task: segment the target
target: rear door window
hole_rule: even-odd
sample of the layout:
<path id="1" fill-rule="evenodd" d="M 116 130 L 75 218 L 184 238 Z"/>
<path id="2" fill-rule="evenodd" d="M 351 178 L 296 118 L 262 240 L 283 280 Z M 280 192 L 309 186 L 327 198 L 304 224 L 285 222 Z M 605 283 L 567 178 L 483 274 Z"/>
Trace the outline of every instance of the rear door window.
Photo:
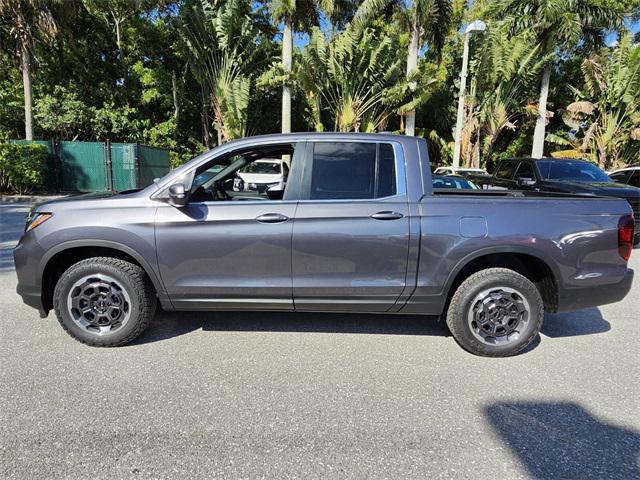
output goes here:
<path id="1" fill-rule="evenodd" d="M 627 171 L 624 171 L 615 173 L 609 175 L 615 182 L 624 183 L 626 183 L 628 172 Z"/>
<path id="2" fill-rule="evenodd" d="M 500 164 L 495 176 L 500 179 L 505 179 L 509 180 L 513 178 L 514 173 L 517 162 L 513 161 L 504 161 Z"/>
<path id="3" fill-rule="evenodd" d="M 536 179 L 532 164 L 528 162 L 521 162 L 518 167 L 515 178 L 527 178 Z"/>
<path id="4" fill-rule="evenodd" d="M 333 143 L 327 142 L 316 142 L 314 146 L 309 198 L 315 200 L 370 199 L 392 196 L 397 193 L 396 178 L 395 157 L 392 145 L 386 143 L 352 142 Z"/>

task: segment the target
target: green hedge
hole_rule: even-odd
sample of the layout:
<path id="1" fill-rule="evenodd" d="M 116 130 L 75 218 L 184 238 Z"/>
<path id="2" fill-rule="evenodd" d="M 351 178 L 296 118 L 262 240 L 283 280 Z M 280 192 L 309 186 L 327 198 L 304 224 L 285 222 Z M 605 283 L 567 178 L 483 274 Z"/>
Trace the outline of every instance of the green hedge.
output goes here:
<path id="1" fill-rule="evenodd" d="M 46 160 L 48 153 L 47 149 L 44 145 L 32 144 L 16 144 L 0 143 L 0 192 L 23 194 L 43 189 L 44 175 Z"/>

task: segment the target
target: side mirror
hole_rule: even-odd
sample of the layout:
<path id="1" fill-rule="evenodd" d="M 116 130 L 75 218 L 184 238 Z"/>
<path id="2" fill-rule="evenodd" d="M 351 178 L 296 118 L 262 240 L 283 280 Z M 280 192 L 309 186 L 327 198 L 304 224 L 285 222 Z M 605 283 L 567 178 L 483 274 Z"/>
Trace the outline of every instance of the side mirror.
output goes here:
<path id="1" fill-rule="evenodd" d="M 188 196 L 184 184 L 180 183 L 176 183 L 169 187 L 169 202 L 172 206 L 177 207 L 182 207 L 186 205 L 188 201 Z"/>
<path id="2" fill-rule="evenodd" d="M 535 179 L 527 177 L 518 177 L 517 180 L 517 184 L 519 187 L 528 188 L 533 187 L 535 186 L 537 182 Z"/>

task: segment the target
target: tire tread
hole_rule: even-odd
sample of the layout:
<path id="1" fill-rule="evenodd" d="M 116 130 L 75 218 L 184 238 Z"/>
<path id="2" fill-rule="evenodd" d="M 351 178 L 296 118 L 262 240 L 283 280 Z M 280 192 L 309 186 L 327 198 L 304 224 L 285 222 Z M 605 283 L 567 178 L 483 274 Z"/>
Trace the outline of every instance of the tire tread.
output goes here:
<path id="1" fill-rule="evenodd" d="M 477 355 L 493 357 L 505 357 L 515 355 L 525 349 L 538 334 L 544 317 L 544 304 L 538 290 L 532 282 L 522 275 L 508 268 L 496 267 L 481 270 L 471 275 L 460 284 L 451 299 L 446 317 L 447 326 L 458 343 L 466 350 Z M 533 287 L 534 302 L 529 302 L 532 309 L 531 316 L 536 319 L 538 324 L 518 346 L 510 349 L 494 349 L 473 338 L 466 338 L 464 330 L 466 321 L 466 312 L 464 312 L 464 303 L 468 300 L 467 293 L 477 284 L 496 278 L 498 276 L 509 276 L 509 280 L 519 284 L 522 289 L 529 291 Z"/>
<path id="2" fill-rule="evenodd" d="M 157 301 L 152 284 L 145 271 L 139 266 L 122 259 L 111 257 L 90 257 L 74 264 L 63 273 L 57 283 L 54 292 L 54 309 L 58 320 L 64 330 L 76 340 L 84 344 L 95 347 L 117 347 L 127 344 L 139 336 L 149 325 L 154 316 L 157 306 Z M 97 265 L 111 267 L 118 270 L 122 274 L 128 277 L 133 286 L 133 293 L 137 298 L 139 310 L 136 327 L 126 337 L 111 341 L 103 339 L 100 341 L 92 340 L 77 336 L 66 324 L 63 320 L 61 309 L 65 302 L 61 297 L 61 280 L 70 273 L 84 268 L 91 269 Z"/>

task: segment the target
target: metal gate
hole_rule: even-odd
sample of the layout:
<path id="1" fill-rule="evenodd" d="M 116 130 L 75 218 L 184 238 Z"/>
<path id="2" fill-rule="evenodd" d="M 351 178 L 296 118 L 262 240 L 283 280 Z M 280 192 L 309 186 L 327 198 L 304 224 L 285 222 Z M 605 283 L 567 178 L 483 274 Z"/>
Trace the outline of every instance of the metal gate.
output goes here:
<path id="1" fill-rule="evenodd" d="M 48 191 L 81 192 L 122 191 L 145 187 L 151 184 L 154 178 L 164 176 L 169 170 L 169 150 L 133 143 L 125 143 L 66 141 L 37 141 L 13 140 L 14 143 L 34 143 L 46 145 L 49 152 L 44 168 L 45 186 Z"/>
<path id="2" fill-rule="evenodd" d="M 105 144 L 97 142 L 82 142 L 62 141 L 57 144 L 57 154 L 60 160 L 62 182 L 61 191 L 97 192 L 110 190 L 108 169 L 105 159 Z"/>
<path id="3" fill-rule="evenodd" d="M 112 189 L 115 191 L 123 191 L 138 188 L 137 175 L 137 144 L 116 143 L 112 143 L 110 149 L 112 180 Z"/>

